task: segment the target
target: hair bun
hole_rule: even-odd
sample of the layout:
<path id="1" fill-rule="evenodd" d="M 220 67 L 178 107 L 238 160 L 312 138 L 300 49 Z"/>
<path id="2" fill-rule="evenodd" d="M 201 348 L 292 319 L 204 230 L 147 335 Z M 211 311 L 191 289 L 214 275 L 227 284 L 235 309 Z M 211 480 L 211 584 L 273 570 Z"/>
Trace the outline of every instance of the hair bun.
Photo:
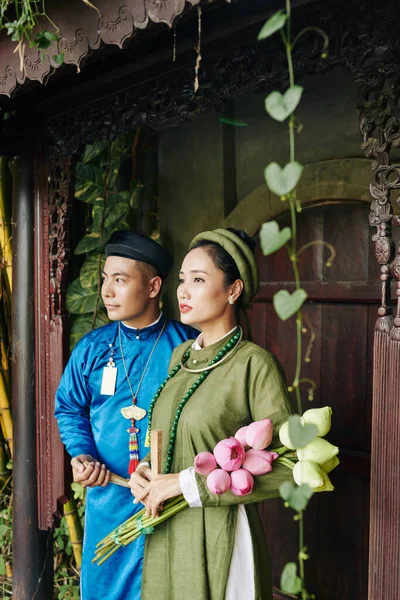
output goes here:
<path id="1" fill-rule="evenodd" d="M 243 230 L 241 230 L 233 228 L 227 228 L 227 231 L 229 231 L 233 233 L 239 237 L 251 250 L 254 254 L 256 244 L 255 240 L 251 237 Z"/>

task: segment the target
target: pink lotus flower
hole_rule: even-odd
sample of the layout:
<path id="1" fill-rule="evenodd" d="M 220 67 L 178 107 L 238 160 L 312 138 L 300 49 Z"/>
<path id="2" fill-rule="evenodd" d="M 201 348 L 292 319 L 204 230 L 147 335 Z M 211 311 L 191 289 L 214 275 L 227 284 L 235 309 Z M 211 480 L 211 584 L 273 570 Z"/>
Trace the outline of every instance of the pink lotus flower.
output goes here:
<path id="1" fill-rule="evenodd" d="M 272 470 L 272 463 L 279 455 L 275 452 L 271 452 L 264 450 L 257 450 L 251 449 L 246 452 L 244 461 L 242 467 L 247 470 L 253 475 L 260 475 L 268 473 Z"/>
<path id="2" fill-rule="evenodd" d="M 215 459 L 212 453 L 208 452 L 201 452 L 197 454 L 194 460 L 194 468 L 196 472 L 201 475 L 207 476 L 212 471 L 217 468 L 217 464 Z"/>
<path id="3" fill-rule="evenodd" d="M 244 426 L 237 431 L 235 435 L 235 438 L 238 439 L 244 448 L 247 448 L 248 446 L 246 442 L 246 435 L 247 427 L 249 426 Z"/>
<path id="4" fill-rule="evenodd" d="M 231 490 L 234 495 L 241 496 L 247 495 L 251 493 L 254 485 L 254 480 L 252 475 L 244 468 L 239 468 L 241 469 L 236 470 L 231 473 Z"/>
<path id="5" fill-rule="evenodd" d="M 208 452 L 201 452 L 197 454 L 194 460 L 194 468 L 196 472 L 201 475 L 207 476 L 212 471 L 217 468 L 217 464 L 215 459 L 212 453 Z"/>
<path id="6" fill-rule="evenodd" d="M 246 441 L 247 445 L 257 450 L 261 450 L 267 448 L 272 441 L 273 433 L 273 422 L 269 419 L 262 420 L 256 421 L 247 426 L 246 437 Z"/>
<path id="7" fill-rule="evenodd" d="M 243 462 L 245 454 L 245 450 L 239 441 L 235 437 L 231 437 L 221 441 L 214 447 L 214 455 L 217 462 L 221 468 L 227 471 L 233 471 L 239 469 Z"/>
<path id="8" fill-rule="evenodd" d="M 221 494 L 225 492 L 230 488 L 231 482 L 231 478 L 229 474 L 225 470 L 221 469 L 215 469 L 208 474 L 207 481 L 207 486 L 209 490 L 213 493 L 217 494 Z"/>

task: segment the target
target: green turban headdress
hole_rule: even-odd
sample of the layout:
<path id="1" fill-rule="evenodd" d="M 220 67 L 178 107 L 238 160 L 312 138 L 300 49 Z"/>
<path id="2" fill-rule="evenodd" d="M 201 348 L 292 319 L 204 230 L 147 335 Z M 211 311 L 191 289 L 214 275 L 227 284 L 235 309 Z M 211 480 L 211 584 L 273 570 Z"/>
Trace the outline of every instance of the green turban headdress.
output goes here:
<path id="1" fill-rule="evenodd" d="M 242 302 L 244 309 L 250 308 L 254 297 L 257 293 L 259 288 L 259 278 L 258 269 L 255 257 L 251 249 L 239 236 L 232 232 L 225 229 L 218 229 L 211 231 L 206 231 L 199 234 L 190 242 L 189 251 L 200 241 L 206 241 L 213 242 L 220 245 L 233 259 L 238 269 L 240 275 L 240 279 L 243 281 Z"/>

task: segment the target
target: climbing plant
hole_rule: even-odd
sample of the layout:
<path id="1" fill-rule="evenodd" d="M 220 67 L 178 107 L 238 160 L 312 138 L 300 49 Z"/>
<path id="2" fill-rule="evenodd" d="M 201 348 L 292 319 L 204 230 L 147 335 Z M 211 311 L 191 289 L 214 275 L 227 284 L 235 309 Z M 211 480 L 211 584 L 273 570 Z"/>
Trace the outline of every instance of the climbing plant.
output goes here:
<path id="1" fill-rule="evenodd" d="M 315 425 L 305 423 L 301 417 L 303 413 L 301 385 L 306 383 L 309 387 L 308 396 L 311 401 L 316 385 L 314 381 L 301 377 L 302 361 L 309 362 L 312 343 L 303 354 L 302 335 L 308 331 L 303 324 L 304 320 L 302 308 L 307 298 L 307 291 L 302 287 L 298 265 L 299 256 L 311 245 L 320 244 L 327 246 L 331 254 L 325 265 L 329 267 L 335 255 L 334 247 L 321 240 L 315 240 L 298 249 L 297 244 L 297 213 L 301 211 L 301 200 L 297 194 L 297 188 L 303 172 L 303 165 L 296 159 L 295 146 L 295 135 L 299 128 L 295 112 L 301 100 L 303 88 L 295 83 L 292 55 L 292 51 L 301 38 L 308 32 L 313 32 L 321 36 L 323 41 L 322 58 L 327 57 L 328 39 L 324 31 L 316 27 L 305 27 L 293 38 L 292 33 L 291 0 L 286 0 L 285 10 L 279 10 L 270 17 L 259 33 L 258 40 L 265 40 L 279 31 L 285 49 L 287 60 L 289 85 L 285 92 L 273 91 L 265 98 L 265 108 L 270 117 L 279 122 L 287 122 L 289 139 L 289 161 L 283 168 L 274 161 L 265 167 L 265 181 L 270 190 L 288 204 L 291 218 L 291 227 L 280 228 L 275 220 L 263 224 L 260 234 L 260 244 L 264 255 L 269 255 L 285 246 L 292 265 L 295 283 L 295 291 L 291 294 L 285 289 L 280 290 L 273 296 L 273 305 L 278 316 L 283 322 L 295 316 L 296 322 L 296 339 L 297 345 L 295 374 L 288 391 L 294 392 L 298 414 L 291 417 L 289 421 L 289 434 L 295 448 L 301 448 L 313 441 L 317 434 Z M 309 558 L 304 540 L 303 516 L 314 491 L 306 482 L 299 486 L 287 481 L 280 487 L 280 493 L 286 505 L 296 511 L 294 518 L 299 523 L 299 549 L 296 562 L 290 562 L 286 564 L 281 577 L 281 591 L 309 600 L 316 597 L 308 591 L 305 579 L 305 561 Z M 334 487 L 325 486 L 327 490 Z"/>
<path id="2" fill-rule="evenodd" d="M 82 336 L 91 330 L 107 323 L 108 319 L 101 298 L 102 269 L 104 264 L 104 247 L 113 231 L 117 229 L 128 229 L 132 227 L 132 218 L 141 201 L 144 184 L 137 178 L 126 177 L 121 168 L 127 158 L 132 155 L 132 149 L 135 145 L 135 135 L 124 135 L 111 142 L 101 141 L 87 146 L 76 169 L 75 198 L 87 205 L 89 213 L 87 231 L 75 248 L 74 254 L 85 257 L 79 276 L 69 286 L 67 292 L 67 309 L 73 317 L 70 341 L 71 349 Z"/>

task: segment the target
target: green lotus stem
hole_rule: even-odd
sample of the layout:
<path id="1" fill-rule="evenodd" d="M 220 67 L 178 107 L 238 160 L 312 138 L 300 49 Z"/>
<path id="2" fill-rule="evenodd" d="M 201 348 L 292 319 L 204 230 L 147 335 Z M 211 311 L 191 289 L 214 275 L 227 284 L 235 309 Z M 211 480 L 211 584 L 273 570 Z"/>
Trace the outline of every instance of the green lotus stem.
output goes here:
<path id="1" fill-rule="evenodd" d="M 121 545 L 126 546 L 139 537 L 143 535 L 143 531 L 137 529 L 136 520 L 141 516 L 143 528 L 154 527 L 176 514 L 188 506 L 188 503 L 183 499 L 183 495 L 173 499 L 165 505 L 164 509 L 158 517 L 145 516 L 146 507 L 130 518 L 97 544 L 95 555 L 91 563 L 97 562 L 99 566 L 105 562 L 112 554 L 118 550 Z M 115 538 L 118 538 L 118 544 Z"/>
<path id="2" fill-rule="evenodd" d="M 284 457 L 280 457 L 276 459 L 276 462 L 284 465 L 287 467 L 291 470 L 295 469 L 294 468 L 294 465 L 292 461 L 289 459 Z"/>
<path id="3" fill-rule="evenodd" d="M 270 449 L 268 449 L 268 451 L 277 453 L 278 455 L 282 455 L 286 453 L 288 450 L 289 449 L 285 446 L 281 446 L 281 447 Z"/>

